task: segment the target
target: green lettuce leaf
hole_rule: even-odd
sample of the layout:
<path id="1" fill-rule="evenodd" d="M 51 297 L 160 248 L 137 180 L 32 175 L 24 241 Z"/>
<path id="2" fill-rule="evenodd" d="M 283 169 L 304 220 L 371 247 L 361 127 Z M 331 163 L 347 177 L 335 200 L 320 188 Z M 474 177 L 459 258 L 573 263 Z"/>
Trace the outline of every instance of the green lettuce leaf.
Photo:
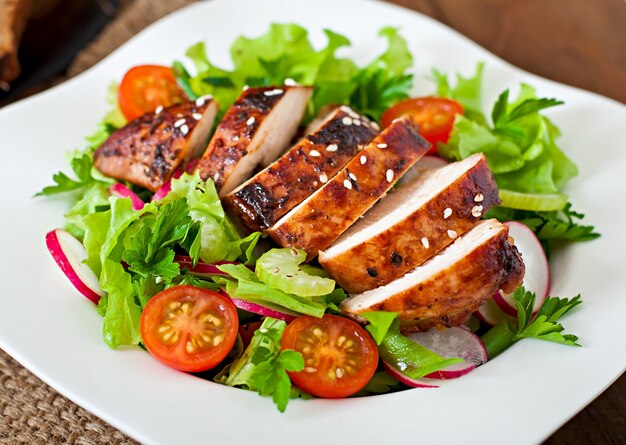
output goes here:
<path id="1" fill-rule="evenodd" d="M 405 375 L 415 379 L 423 377 L 433 372 L 464 361 L 458 358 L 445 358 L 414 342 L 400 333 L 400 326 L 397 314 L 392 312 L 374 311 L 361 314 L 369 323 L 366 327 L 379 346 L 379 355 L 385 362 Z"/>
<path id="2" fill-rule="evenodd" d="M 285 80 L 291 79 L 301 84 L 316 86 L 305 117 L 307 121 L 315 117 L 323 106 L 330 104 L 348 104 L 376 119 L 386 108 L 401 99 L 407 97 L 412 84 L 412 77 L 404 72 L 412 65 L 412 59 L 405 42 L 393 28 L 383 28 L 380 34 L 388 39 L 388 49 L 370 64 L 361 69 L 350 59 L 337 57 L 337 49 L 351 45 L 350 41 L 344 36 L 329 30 L 324 30 L 327 40 L 326 46 L 317 51 L 311 44 L 306 29 L 294 24 L 279 24 L 273 23 L 265 34 L 255 38 L 240 36 L 231 45 L 232 71 L 218 67 L 209 61 L 204 43 L 198 43 L 188 48 L 186 55 L 194 64 L 195 72 L 192 76 L 180 61 L 174 63 L 173 68 L 179 83 L 191 98 L 207 94 L 213 95 L 219 104 L 221 112 L 227 109 L 239 95 L 245 85 L 254 87 L 284 84 Z"/>
<path id="3" fill-rule="evenodd" d="M 460 74 L 456 73 L 456 85 L 452 87 L 447 75 L 435 69 L 432 70 L 432 78 L 436 85 L 436 96 L 454 99 L 463 105 L 466 117 L 481 124 L 485 124 L 486 120 L 482 112 L 482 78 L 484 67 L 484 63 L 477 63 L 474 75 L 469 77 L 465 77 Z"/>
<path id="4" fill-rule="evenodd" d="M 285 328 L 287 324 L 283 321 L 267 317 L 255 333 L 251 342 L 240 358 L 231 365 L 228 371 L 228 376 L 224 381 L 225 385 L 242 387 L 257 392 L 263 396 L 271 396 L 279 411 L 284 412 L 294 389 L 286 371 L 301 371 L 304 367 L 304 361 L 300 353 L 292 350 L 281 350 L 281 339 Z"/>

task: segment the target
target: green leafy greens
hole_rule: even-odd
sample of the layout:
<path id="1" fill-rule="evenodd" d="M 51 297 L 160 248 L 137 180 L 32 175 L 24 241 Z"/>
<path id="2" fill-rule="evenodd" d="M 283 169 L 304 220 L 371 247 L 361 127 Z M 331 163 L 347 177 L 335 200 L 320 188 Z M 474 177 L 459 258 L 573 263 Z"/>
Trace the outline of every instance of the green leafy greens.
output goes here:
<path id="1" fill-rule="evenodd" d="M 540 202 L 544 195 L 546 203 L 550 197 L 562 196 L 563 199 L 551 199 L 552 203 L 559 203 L 564 206 L 547 211 L 513 209 L 509 207 L 498 207 L 490 211 L 485 217 L 496 217 L 503 220 L 519 220 L 528 224 L 547 245 L 548 240 L 584 241 L 599 236 L 592 226 L 581 225 L 578 221 L 583 215 L 573 211 L 562 191 L 569 181 L 579 173 L 576 165 L 561 151 L 556 142 L 561 133 L 553 122 L 539 112 L 564 103 L 555 99 L 537 97 L 534 88 L 526 84 L 521 84 L 519 95 L 515 100 L 510 100 L 508 89 L 501 93 L 491 111 L 492 126 L 488 125 L 487 120 L 481 112 L 483 64 L 479 64 L 474 75 L 468 78 L 457 75 L 457 85 L 452 87 L 448 77 L 435 70 L 433 76 L 439 95 L 460 101 L 465 109 L 465 115 L 457 115 L 448 143 L 439 145 L 439 155 L 452 160 L 461 160 L 475 153 L 484 152 L 500 189 L 514 192 L 513 195 Z"/>
<path id="2" fill-rule="evenodd" d="M 305 120 L 311 120 L 326 104 L 347 104 L 377 120 L 389 106 L 406 97 L 412 85 L 412 75 L 405 73 L 412 65 L 412 58 L 405 41 L 393 27 L 381 28 L 380 35 L 386 38 L 388 43 L 387 50 L 364 68 L 360 68 L 350 59 L 337 57 L 337 49 L 351 45 L 349 39 L 329 30 L 324 30 L 327 40 L 327 46 L 317 51 L 310 42 L 306 29 L 294 24 L 272 24 L 266 33 L 256 38 L 238 37 L 233 43 L 230 51 L 233 67 L 231 71 L 218 67 L 209 61 L 204 43 L 198 43 L 188 48 L 186 55 L 194 64 L 196 73 L 192 76 L 181 62 L 174 62 L 173 69 L 179 83 L 191 99 L 208 94 L 214 95 L 223 112 L 233 103 L 245 85 L 256 87 L 283 84 L 288 78 L 303 85 L 314 85 L 315 89 Z"/>
<path id="3" fill-rule="evenodd" d="M 514 300 L 517 310 L 517 320 L 513 321 L 508 319 L 503 320 L 487 332 L 481 337 L 487 349 L 489 358 L 492 359 L 517 341 L 524 338 L 533 338 L 573 346 L 580 346 L 577 342 L 578 338 L 574 335 L 562 333 L 564 328 L 558 321 L 572 309 L 582 303 L 580 295 L 570 299 L 554 297 L 549 297 L 545 300 L 537 314 L 533 317 L 533 309 L 536 297 L 534 293 L 525 290 L 523 286 L 514 291 Z"/>
<path id="4" fill-rule="evenodd" d="M 271 396 L 280 411 L 284 412 L 290 397 L 298 393 L 291 383 L 287 371 L 300 371 L 304 369 L 304 361 L 300 353 L 292 350 L 281 350 L 281 339 L 286 326 L 286 322 L 267 317 L 255 333 L 251 342 L 240 358 L 233 362 L 228 371 L 228 376 L 221 381 L 227 385 L 243 387 L 256 392 L 263 396 Z"/>
<path id="5" fill-rule="evenodd" d="M 369 323 L 366 328 L 379 346 L 379 352 L 381 359 L 400 372 L 414 379 L 420 378 L 433 372 L 464 361 L 458 358 L 445 358 L 414 342 L 400 333 L 400 326 L 397 313 L 391 312 L 375 311 L 361 314 Z"/>

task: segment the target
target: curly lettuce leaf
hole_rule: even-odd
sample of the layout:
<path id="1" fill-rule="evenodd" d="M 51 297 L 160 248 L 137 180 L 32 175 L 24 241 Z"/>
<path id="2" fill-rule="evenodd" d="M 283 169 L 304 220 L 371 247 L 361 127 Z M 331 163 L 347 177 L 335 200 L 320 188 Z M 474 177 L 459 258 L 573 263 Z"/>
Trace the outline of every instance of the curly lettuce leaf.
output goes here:
<path id="1" fill-rule="evenodd" d="M 412 84 L 412 77 L 405 72 L 412 65 L 412 58 L 403 39 L 394 28 L 383 28 L 380 34 L 388 39 L 388 49 L 370 64 L 361 69 L 350 59 L 337 57 L 337 49 L 351 45 L 345 36 L 328 30 L 324 30 L 327 40 L 326 46 L 317 51 L 311 44 L 307 30 L 296 24 L 279 24 L 273 23 L 265 34 L 255 38 L 240 36 L 231 45 L 232 71 L 220 68 L 209 61 L 204 43 L 197 43 L 187 50 L 186 55 L 194 64 L 195 72 L 192 76 L 180 61 L 174 63 L 173 68 L 179 83 L 191 98 L 207 94 L 214 95 L 223 113 L 239 95 L 245 85 L 253 87 L 283 84 L 288 78 L 304 85 L 315 85 L 315 90 L 304 120 L 309 120 L 316 116 L 322 107 L 329 104 L 348 104 L 377 119 L 388 106 L 407 96 Z"/>
<path id="2" fill-rule="evenodd" d="M 479 62 L 476 67 L 475 73 L 469 77 L 465 77 L 458 73 L 456 75 L 456 83 L 453 87 L 447 75 L 435 69 L 432 70 L 432 78 L 436 85 L 436 96 L 454 99 L 462 104 L 465 111 L 466 117 L 481 124 L 485 124 L 486 120 L 482 112 L 482 79 L 484 67 L 484 62 Z"/>

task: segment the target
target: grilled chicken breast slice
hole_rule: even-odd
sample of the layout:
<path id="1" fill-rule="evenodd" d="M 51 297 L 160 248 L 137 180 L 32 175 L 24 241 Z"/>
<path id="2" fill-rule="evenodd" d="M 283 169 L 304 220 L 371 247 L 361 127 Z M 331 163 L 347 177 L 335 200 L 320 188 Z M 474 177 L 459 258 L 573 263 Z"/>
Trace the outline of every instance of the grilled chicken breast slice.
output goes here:
<path id="1" fill-rule="evenodd" d="M 221 197 L 225 196 L 250 177 L 257 165 L 266 165 L 273 161 L 286 149 L 296 132 L 312 92 L 312 88 L 301 86 L 283 86 L 279 87 L 250 88 L 245 90 L 227 112 L 217 129 L 197 168 L 203 179 L 213 179 Z"/>
<path id="2" fill-rule="evenodd" d="M 487 210 L 500 203 L 497 186 L 484 154 L 475 154 L 461 161 L 436 169 L 423 170 L 379 202 L 327 249 L 319 254 L 319 263 L 346 291 L 354 293 L 362 292 L 387 284 L 422 263 L 453 242 L 455 237 L 461 235 L 471 229 Z"/>
<path id="3" fill-rule="evenodd" d="M 112 134 L 94 153 L 94 166 L 107 176 L 133 183 L 155 191 L 168 181 L 178 166 L 183 162 L 200 154 L 206 145 L 217 111 L 217 104 L 207 96 L 196 100 L 174 105 L 153 113 L 147 113 L 132 121 Z"/>
<path id="4" fill-rule="evenodd" d="M 361 313 L 369 311 L 389 311 L 398 312 L 402 327 L 409 328 L 431 327 L 435 325 L 458 325 L 464 323 L 471 313 L 500 289 L 510 293 L 522 283 L 525 269 L 519 252 L 508 235 L 508 227 L 492 219 L 480 222 L 472 229 L 434 257 L 391 283 L 362 293 L 352 294 L 342 305 L 342 309 L 347 315 L 358 318 Z"/>
<path id="5" fill-rule="evenodd" d="M 322 187 L 288 213 L 267 231 L 271 238 L 283 247 L 296 247 L 305 251 L 309 260 L 317 256 L 319 251 L 325 249 L 362 215 L 383 195 L 390 189 L 406 170 L 428 151 L 430 145 L 419 135 L 416 127 L 409 118 L 399 118 L 385 129 L 360 152 L 336 175 Z"/>
<path id="6" fill-rule="evenodd" d="M 352 159 L 363 145 L 367 143 L 379 133 L 366 117 L 358 114 L 345 105 L 337 108 L 326 117 L 315 130 L 306 136 L 274 163 L 226 196 L 223 201 L 228 210 L 246 227 L 251 231 L 266 231 L 288 212 L 322 186 L 331 178 L 348 162 Z"/>

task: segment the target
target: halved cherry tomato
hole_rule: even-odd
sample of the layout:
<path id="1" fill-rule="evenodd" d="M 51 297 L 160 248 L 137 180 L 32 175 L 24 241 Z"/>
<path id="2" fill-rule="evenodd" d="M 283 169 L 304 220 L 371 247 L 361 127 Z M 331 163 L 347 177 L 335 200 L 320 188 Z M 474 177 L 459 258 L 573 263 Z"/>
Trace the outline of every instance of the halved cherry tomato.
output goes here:
<path id="1" fill-rule="evenodd" d="M 207 289 L 184 285 L 165 289 L 153 297 L 146 305 L 141 316 L 140 325 L 143 342 L 150 353 L 161 362 L 171 367 L 182 371 L 197 372 L 210 369 L 218 364 L 228 355 L 236 340 L 238 328 L 238 315 L 235 307 L 228 298 Z"/>
<path id="2" fill-rule="evenodd" d="M 386 128 L 394 119 L 407 114 L 411 116 L 413 121 L 419 126 L 420 134 L 433 146 L 428 153 L 437 153 L 437 142 L 444 143 L 448 141 L 454 122 L 456 114 L 463 114 L 463 107 L 459 102 L 449 99 L 437 97 L 422 97 L 403 100 L 386 110 L 382 117 L 382 126 Z"/>
<path id="3" fill-rule="evenodd" d="M 186 98 L 184 93 L 177 83 L 171 68 L 157 65 L 140 65 L 132 68 L 125 74 L 119 86 L 118 95 L 118 101 L 120 109 L 126 118 L 130 121 L 146 113 L 154 111 L 159 106 L 166 107 L 178 103 L 183 102 Z"/>
<path id="4" fill-rule="evenodd" d="M 342 317 L 327 314 L 320 319 L 309 316 L 300 316 L 286 327 L 282 339 L 282 348 L 295 350 L 301 353 L 304 359 L 305 367 L 303 371 L 289 373 L 294 384 L 303 390 L 318 397 L 333 398 L 347 397 L 361 390 L 369 381 L 376 370 L 378 363 L 378 350 L 376 344 L 367 332 L 355 322 Z"/>

